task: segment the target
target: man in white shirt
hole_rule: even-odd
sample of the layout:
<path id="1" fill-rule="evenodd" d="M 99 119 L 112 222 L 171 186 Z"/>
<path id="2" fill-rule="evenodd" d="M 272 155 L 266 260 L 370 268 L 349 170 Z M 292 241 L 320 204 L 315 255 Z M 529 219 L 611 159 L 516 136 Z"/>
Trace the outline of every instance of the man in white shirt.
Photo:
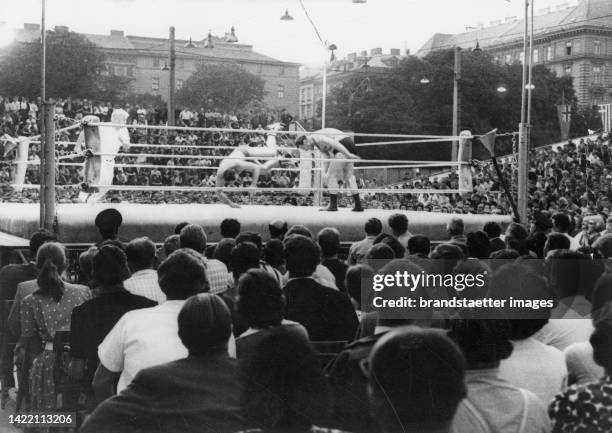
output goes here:
<path id="1" fill-rule="evenodd" d="M 115 394 L 113 386 L 118 378 L 117 392 L 123 391 L 141 369 L 187 357 L 188 352 L 178 336 L 178 315 L 186 299 L 196 294 L 208 291 L 208 287 L 205 268 L 198 254 L 187 249 L 174 251 L 159 267 L 159 279 L 160 287 L 167 297 L 167 301 L 160 306 L 131 311 L 125 314 L 109 333 L 97 349 L 100 363 L 92 384 L 98 400 L 101 401 Z"/>
<path id="2" fill-rule="evenodd" d="M 123 284 L 126 290 L 135 295 L 143 296 L 160 304 L 166 301 L 166 296 L 162 291 L 158 282 L 158 275 L 154 268 L 156 253 L 155 244 L 147 237 L 137 238 L 128 243 L 126 248 L 126 252 L 128 263 L 132 276 L 123 282 Z"/>

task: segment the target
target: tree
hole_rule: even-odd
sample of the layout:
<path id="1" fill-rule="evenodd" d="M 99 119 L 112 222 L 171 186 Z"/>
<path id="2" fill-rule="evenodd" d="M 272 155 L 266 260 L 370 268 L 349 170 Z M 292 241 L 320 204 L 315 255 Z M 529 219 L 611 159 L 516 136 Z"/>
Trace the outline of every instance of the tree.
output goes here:
<path id="1" fill-rule="evenodd" d="M 69 31 L 49 31 L 47 35 L 46 74 L 47 97 L 94 97 L 98 88 L 97 82 L 104 69 L 104 55 L 98 47 L 87 40 L 84 36 Z M 31 43 L 18 43 L 9 48 L 0 65 L 0 93 L 8 95 L 15 95 L 32 97 L 40 96 L 41 68 L 41 42 L 38 40 Z"/>
<path id="2" fill-rule="evenodd" d="M 99 77 L 96 83 L 96 92 L 95 97 L 100 100 L 115 103 L 126 100 L 131 96 L 133 97 L 129 92 L 133 78 L 131 77 L 111 75 L 103 75 Z M 159 96 L 158 99 L 162 100 Z"/>
<path id="3" fill-rule="evenodd" d="M 259 77 L 250 73 L 238 65 L 203 63 L 197 69 L 185 82 L 182 88 L 177 93 L 177 104 L 193 107 L 201 107 L 205 101 L 212 100 L 212 107 L 206 107 L 221 112 L 234 112 L 243 108 L 253 100 L 262 100 L 264 95 L 264 81 Z"/>

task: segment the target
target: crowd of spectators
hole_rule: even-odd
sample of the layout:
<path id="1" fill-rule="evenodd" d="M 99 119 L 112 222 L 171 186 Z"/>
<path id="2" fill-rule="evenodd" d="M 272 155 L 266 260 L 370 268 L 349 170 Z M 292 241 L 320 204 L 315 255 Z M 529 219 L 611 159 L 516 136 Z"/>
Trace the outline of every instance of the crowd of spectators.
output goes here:
<path id="1" fill-rule="evenodd" d="M 262 145 L 267 138 L 263 127 L 275 121 L 291 119 L 287 112 L 263 115 L 252 112 L 242 114 L 209 112 L 202 108 L 194 111 L 184 107 L 176 112 L 176 124 L 181 126 L 240 128 L 262 131 L 258 133 L 173 131 L 130 128 L 132 148 L 129 153 L 139 156 L 118 156 L 115 163 L 133 165 L 135 167 L 116 167 L 113 183 L 121 186 L 215 187 L 215 169 L 222 157 L 227 155 L 238 145 Z M 566 211 L 574 219 L 601 213 L 604 222 L 609 214 L 612 195 L 612 169 L 610 165 L 610 134 L 601 134 L 587 138 L 572 140 L 562 146 L 537 148 L 531 152 L 529 174 L 529 210 Z M 409 210 L 448 213 L 511 214 L 512 210 L 491 163 L 474 161 L 472 166 L 473 192 L 463 194 L 410 194 L 404 193 L 362 194 L 368 208 Z M 58 101 L 56 108 L 57 128 L 67 126 L 89 114 L 99 116 L 103 122 L 109 120 L 114 107 L 121 107 L 129 113 L 128 124 L 151 125 L 166 125 L 168 112 L 160 106 L 128 104 L 118 105 L 68 98 Z M 0 136 L 33 136 L 38 134 L 37 121 L 40 110 L 40 100 L 30 101 L 25 98 L 0 98 Z M 456 170 L 434 175 L 416 177 L 408 172 L 401 184 L 386 185 L 365 170 L 357 172 L 359 188 L 420 189 L 456 189 L 460 183 Z M 154 192 L 115 190 L 105 196 L 106 201 L 119 201 L 163 203 L 214 203 L 217 199 L 213 193 L 190 191 Z M 231 193 L 231 199 L 240 204 L 307 206 L 313 205 L 313 194 L 262 193 L 255 195 L 248 193 Z M 57 183 L 75 187 L 58 189 L 59 202 L 77 202 L 82 170 L 79 166 L 59 165 Z M 5 154 L 0 169 L 1 196 L 2 201 L 29 202 L 38 201 L 38 191 L 28 189 L 17 193 L 9 187 L 11 176 L 10 159 Z M 290 188 L 299 186 L 299 171 L 292 165 L 282 165 L 281 170 L 259 177 L 258 190 L 270 187 Z M 78 129 L 58 135 L 58 155 L 63 156 L 75 151 L 73 144 L 78 136 Z M 511 157 L 502 159 L 501 169 L 515 197 L 517 168 Z M 253 183 L 250 174 L 245 173 L 228 186 L 247 187 Z M 37 184 L 39 174 L 36 166 L 29 166 L 25 183 Z M 39 160 L 40 146 L 35 143 L 30 146 L 29 160 Z M 349 198 L 342 198 L 338 204 L 342 207 L 350 207 Z M 170 145 L 162 148 L 139 147 L 137 145 Z M 82 157 L 62 162 L 82 162 Z"/>
<path id="2" fill-rule="evenodd" d="M 450 219 L 447 240 L 434 246 L 426 236 L 412 233 L 405 213 L 393 214 L 387 222 L 391 232 L 385 234 L 381 220 L 372 217 L 364 223 L 364 240 L 353 243 L 345 261 L 337 228 L 328 227 L 315 234 L 304 226 L 289 226 L 284 220 L 271 221 L 266 233 L 244 232 L 238 220 L 226 219 L 217 227 L 204 228 L 184 221 L 158 249 L 148 237 L 120 242 L 122 215 L 113 208 L 102 211 L 92 223 L 100 232 L 100 242 L 81 254 L 76 280 L 66 280 L 68 263 L 64 246 L 50 232 L 37 231 L 30 240 L 29 263 L 7 265 L 0 270 L 0 298 L 13 301 L 4 341 L 16 341 L 15 357 L 2 355 L 2 387 L 10 383 L 13 361 L 19 365 L 21 409 L 25 412 L 78 412 L 81 432 L 138 432 L 161 431 L 202 432 L 376 432 L 475 433 L 610 432 L 612 424 L 612 234 L 599 234 L 590 246 L 575 245 L 567 230 L 569 215 L 539 212 L 531 228 L 513 222 L 505 229 L 491 221 L 480 230 L 466 233 L 461 217 Z M 432 299 L 515 300 L 542 302 L 537 309 L 522 309 L 520 315 L 504 310 L 426 306 L 418 309 L 418 314 L 390 317 L 372 307 L 374 274 L 394 275 L 403 273 L 484 276 L 483 285 L 452 291 L 442 286 L 416 287 L 416 294 L 388 284 L 388 293 Z M 209 246 L 206 232 L 219 230 L 224 240 Z"/>

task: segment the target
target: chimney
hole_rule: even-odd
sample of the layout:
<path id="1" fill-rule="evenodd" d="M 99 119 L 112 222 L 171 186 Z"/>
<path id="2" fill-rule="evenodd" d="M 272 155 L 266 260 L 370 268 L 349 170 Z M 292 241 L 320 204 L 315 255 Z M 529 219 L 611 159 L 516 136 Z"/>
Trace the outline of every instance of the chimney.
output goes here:
<path id="1" fill-rule="evenodd" d="M 122 30 L 111 30 L 110 32 L 110 36 L 113 37 L 124 37 L 124 31 Z"/>
<path id="2" fill-rule="evenodd" d="M 375 49 L 371 49 L 371 56 L 379 56 L 383 54 L 382 48 L 373 48 Z"/>
<path id="3" fill-rule="evenodd" d="M 502 24 L 502 20 L 495 20 L 490 22 L 490 26 L 498 26 Z"/>
<path id="4" fill-rule="evenodd" d="M 28 23 L 24 23 L 24 29 L 30 31 L 40 31 L 40 24 Z"/>
<path id="5" fill-rule="evenodd" d="M 358 55 L 355 52 L 347 54 L 346 60 L 350 62 L 354 62 L 356 60 L 357 56 Z"/>
<path id="6" fill-rule="evenodd" d="M 540 15 L 542 15 L 549 14 L 551 11 L 550 7 L 546 8 L 544 8 L 539 10 L 538 13 Z"/>
<path id="7" fill-rule="evenodd" d="M 363 57 L 367 57 L 368 56 L 368 52 L 365 50 L 363 51 L 361 51 L 361 55 L 359 56 Z"/>
<path id="8" fill-rule="evenodd" d="M 509 16 L 511 17 L 506 17 L 505 20 L 506 23 L 511 22 L 513 22 L 517 20 L 517 17 L 515 16 Z"/>
<path id="9" fill-rule="evenodd" d="M 391 50 L 390 48 L 390 55 L 396 56 L 400 56 L 401 54 L 401 50 L 396 48 L 392 48 Z"/>
<path id="10" fill-rule="evenodd" d="M 58 25 L 59 26 L 55 26 L 54 31 L 58 33 L 65 33 L 69 32 L 69 28 L 68 26 L 64 26 Z"/>

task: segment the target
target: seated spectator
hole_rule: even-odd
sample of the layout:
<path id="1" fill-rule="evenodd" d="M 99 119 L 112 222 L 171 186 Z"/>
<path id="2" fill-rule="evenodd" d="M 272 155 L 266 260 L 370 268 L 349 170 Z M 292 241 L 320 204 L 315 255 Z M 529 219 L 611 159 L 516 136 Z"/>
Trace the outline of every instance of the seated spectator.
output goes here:
<path id="1" fill-rule="evenodd" d="M 126 291 L 122 283 L 125 278 L 129 273 L 128 265 L 125 253 L 116 246 L 107 245 L 100 248 L 93 258 L 93 278 L 96 283 L 98 296 L 93 299 L 87 301 L 72 310 L 70 343 L 71 367 L 71 375 L 73 379 L 80 380 L 89 387 L 99 363 L 97 354 L 98 346 L 117 322 L 126 312 L 136 309 L 152 307 L 158 304 L 142 296 L 138 296 Z"/>
<path id="2" fill-rule="evenodd" d="M 337 285 L 334 276 L 331 271 L 320 263 L 318 263 L 312 277 L 321 284 L 327 287 L 329 287 L 337 290 Z M 284 238 L 286 240 L 290 235 L 296 234 L 304 236 L 312 240 L 314 240 L 312 233 L 308 228 L 302 225 L 294 225 L 289 229 Z M 282 283 L 286 284 L 286 280 L 284 278 Z"/>
<path id="3" fill-rule="evenodd" d="M 394 258 L 399 259 L 405 257 L 405 249 L 403 245 L 393 236 L 385 233 L 381 233 L 374 241 L 374 245 L 383 244 L 387 245 L 393 250 Z"/>
<path id="4" fill-rule="evenodd" d="M 529 250 L 534 252 L 539 258 L 545 257 L 544 252 L 544 247 L 547 237 L 547 235 L 552 227 L 552 222 L 547 212 L 539 212 L 534 212 L 531 232 L 527 240 L 527 246 Z"/>
<path id="5" fill-rule="evenodd" d="M 482 299 L 486 297 L 491 287 L 491 270 L 485 261 L 482 261 L 475 258 L 468 258 L 465 260 L 458 262 L 453 270 L 453 275 L 465 275 L 464 280 L 468 276 L 472 276 L 474 281 L 480 281 L 483 283 L 478 283 L 470 286 L 466 285 L 462 290 L 456 292 L 459 298 L 474 299 Z"/>
<path id="6" fill-rule="evenodd" d="M 491 253 L 505 248 L 505 243 L 500 237 L 502 229 L 500 225 L 496 222 L 491 221 L 484 224 L 483 230 L 487 235 L 489 239 L 490 243 L 490 251 Z"/>
<path id="7" fill-rule="evenodd" d="M 318 243 L 321 250 L 321 264 L 329 269 L 334 276 L 338 289 L 342 292 L 346 292 L 344 281 L 348 267 L 344 262 L 337 257 L 340 249 L 340 235 L 337 229 L 328 227 L 320 231 L 318 235 Z"/>
<path id="8" fill-rule="evenodd" d="M 288 230 L 288 226 L 286 221 L 282 220 L 274 220 L 268 225 L 271 239 L 278 239 L 282 241 L 284 237 Z"/>
<path id="9" fill-rule="evenodd" d="M 167 299 L 159 286 L 157 272 L 154 270 L 156 257 L 156 253 L 155 244 L 148 238 L 144 237 L 134 239 L 127 244 L 125 252 L 130 271 L 133 274 L 123 282 L 124 288 L 132 294 L 145 297 L 157 303 L 162 303 Z"/>
<path id="10" fill-rule="evenodd" d="M 463 219 L 457 217 L 453 217 L 449 222 L 446 229 L 447 233 L 450 238 L 449 243 L 457 245 L 463 249 L 465 254 L 467 253 L 466 248 L 467 239 L 464 233 L 464 223 Z"/>
<path id="11" fill-rule="evenodd" d="M 569 216 L 562 213 L 558 213 L 552 216 L 552 232 L 559 233 L 565 236 L 569 239 L 570 243 L 573 243 L 573 239 L 569 232 L 571 228 L 571 222 Z M 572 244 L 570 248 L 574 249 L 578 247 Z"/>
<path id="12" fill-rule="evenodd" d="M 231 283 L 231 279 L 226 266 L 218 260 L 212 259 L 206 259 L 204 255 L 207 243 L 207 238 L 204 230 L 200 225 L 188 224 L 182 228 L 179 236 L 180 240 L 180 248 L 190 248 L 200 254 L 206 269 L 206 276 L 208 279 L 208 286 L 211 293 L 215 294 L 225 292 Z"/>
<path id="13" fill-rule="evenodd" d="M 506 264 L 513 263 L 519 256 L 518 251 L 511 249 L 501 249 L 490 254 L 489 260 L 489 266 L 494 273 L 497 269 Z"/>
<path id="14" fill-rule="evenodd" d="M 405 250 L 407 247 L 408 241 L 412 235 L 408 230 L 408 226 L 409 222 L 405 214 L 399 213 L 391 215 L 388 219 L 388 224 L 392 232 L 392 234 L 399 242 Z"/>
<path id="15" fill-rule="evenodd" d="M 519 255 L 528 255 L 529 251 L 527 247 L 527 243 L 528 233 L 525 227 L 518 223 L 511 223 L 508 227 L 506 231 L 505 242 L 507 249 L 513 249 L 518 251 Z"/>
<path id="16" fill-rule="evenodd" d="M 549 407 L 549 412 L 553 425 L 553 432 L 579 432 L 579 431 L 600 433 L 609 432 L 612 427 L 612 410 L 610 402 L 612 398 L 612 321 L 611 304 L 609 302 L 606 309 L 600 317 L 589 340 L 593 350 L 593 360 L 605 370 L 605 376 L 599 380 L 585 384 L 574 384 L 556 397 Z"/>
<path id="17" fill-rule="evenodd" d="M 353 243 L 350 248 L 347 262 L 349 266 L 364 263 L 367 253 L 374 243 L 375 238 L 382 232 L 382 224 L 380 220 L 376 218 L 371 218 L 366 221 L 364 229 L 366 236 L 363 240 Z"/>
<path id="18" fill-rule="evenodd" d="M 441 331 L 408 327 L 391 331 L 378 341 L 369 355 L 369 396 L 371 411 L 382 433 L 402 432 L 411 433 L 448 433 L 452 431 L 453 418 L 460 403 L 466 395 L 466 388 L 464 383 L 465 361 L 458 347 Z M 427 398 L 423 398 L 423 393 L 427 393 Z"/>
<path id="19" fill-rule="evenodd" d="M 234 239 L 240 234 L 241 226 L 238 220 L 231 218 L 226 218 L 221 222 L 220 227 L 220 231 L 222 238 L 230 238 Z"/>
<path id="20" fill-rule="evenodd" d="M 551 251 L 560 250 L 569 250 L 571 245 L 570 241 L 564 234 L 560 233 L 553 232 L 547 236 L 543 250 L 543 257 L 546 259 Z"/>
<path id="21" fill-rule="evenodd" d="M 519 432 L 526 433 L 540 433 L 550 431 L 550 423 L 543 402 L 530 391 L 514 386 L 500 377 L 499 363 L 510 356 L 512 352 L 512 344 L 510 340 L 510 323 L 504 319 L 482 319 L 477 312 L 463 310 L 460 318 L 452 320 L 449 335 L 460 347 L 467 361 L 466 383 L 467 387 L 467 396 L 460 404 L 453 422 L 453 431 L 472 433 L 490 431 L 501 433 Z"/>
<path id="22" fill-rule="evenodd" d="M 487 259 L 490 254 L 491 247 L 489 239 L 487 235 L 484 231 L 476 231 L 474 232 L 469 232 L 467 235 L 466 248 L 467 246 L 467 257 L 479 259 Z"/>
<path id="23" fill-rule="evenodd" d="M 431 263 L 429 259 L 429 255 L 431 251 L 431 244 L 429 238 L 423 235 L 415 235 L 409 238 L 406 259 L 418 265 L 422 268 L 427 271 L 431 268 Z"/>
<path id="24" fill-rule="evenodd" d="M 203 293 L 191 297 L 185 302 L 177 316 L 177 337 L 186 349 L 186 356 L 170 362 L 141 369 L 126 389 L 101 404 L 86 421 L 80 431 L 84 433 L 171 432 L 215 433 L 237 431 L 242 425 L 240 410 L 240 387 L 236 361 L 228 357 L 228 342 L 231 332 L 231 315 L 224 303 L 217 296 Z"/>
<path id="25" fill-rule="evenodd" d="M 71 284 L 63 281 L 61 275 L 66 269 L 68 264 L 65 249 L 59 242 L 47 242 L 39 248 L 37 255 L 37 263 L 41 263 L 40 272 L 35 283 L 34 291 L 23 299 L 21 307 L 21 334 L 19 347 L 26 348 L 26 340 L 33 337 L 38 338 L 42 341 L 44 350 L 33 359 L 30 375 L 30 399 L 29 410 L 33 412 L 48 412 L 58 409 L 54 378 L 55 355 L 53 349 L 53 341 L 57 331 L 70 331 L 70 319 L 73 308 L 88 300 L 92 295 L 86 286 Z M 23 358 L 22 351 L 19 358 Z"/>
<path id="26" fill-rule="evenodd" d="M 362 293 L 368 286 L 364 286 L 368 281 L 371 281 L 374 275 L 374 270 L 365 264 L 358 265 L 355 265 L 348 268 L 345 279 L 345 287 L 352 303 L 356 311 L 357 316 L 360 321 L 364 312 L 361 308 L 365 307 L 366 303 L 362 303 Z"/>
<path id="27" fill-rule="evenodd" d="M 263 254 L 264 259 L 264 263 L 266 266 L 266 270 L 270 270 L 267 268 L 274 268 L 281 276 L 281 281 L 286 281 L 286 276 L 287 272 L 286 267 L 283 242 L 279 239 L 272 239 L 265 243 Z"/>
<path id="28" fill-rule="evenodd" d="M 289 275 L 289 280 L 284 288 L 286 299 L 286 318 L 301 323 L 307 330 L 312 341 L 349 341 L 353 339 L 358 325 L 358 321 L 354 310 L 347 296 L 335 290 L 320 284 L 312 276 L 319 262 L 320 251 L 317 245 L 309 238 L 299 235 L 288 236 L 285 242 L 285 249 L 287 268 Z"/>
<path id="29" fill-rule="evenodd" d="M 230 271 L 230 258 L 232 249 L 236 246 L 236 241 L 232 238 L 222 238 L 216 246 L 214 251 L 213 258 L 222 262 Z"/>
<path id="30" fill-rule="evenodd" d="M 289 327 L 292 332 L 297 332 L 308 338 L 308 334 L 305 328 L 300 324 L 283 318 L 285 303 L 283 293 L 276 279 L 267 272 L 260 269 L 250 269 L 238 279 L 238 299 L 236 305 L 237 312 L 248 328 L 236 340 L 236 353 L 238 358 L 249 356 L 255 346 L 276 327 L 281 326 Z"/>
<path id="31" fill-rule="evenodd" d="M 379 243 L 371 247 L 367 253 L 365 259 L 365 264 L 371 268 L 375 271 L 377 271 L 386 265 L 386 264 L 395 259 L 395 255 L 391 247 L 384 243 Z"/>
<path id="32" fill-rule="evenodd" d="M 554 347 L 546 345 L 532 337 L 547 323 L 550 316 L 550 309 L 542 308 L 537 310 L 521 309 L 516 311 L 517 317 L 510 320 L 510 337 L 513 347 L 513 353 L 500 364 L 500 377 L 518 387 L 526 389 L 534 393 L 544 402 L 549 402 L 561 390 L 565 387 L 567 380 L 567 370 L 563 353 Z M 495 299 L 508 299 L 512 298 L 521 300 L 550 299 L 551 295 L 548 291 L 546 280 L 526 267 L 519 264 L 508 264 L 503 266 L 495 272 L 489 295 Z"/>
<path id="33" fill-rule="evenodd" d="M 180 249 L 171 254 L 160 266 L 158 270 L 159 284 L 168 301 L 156 307 L 132 311 L 124 314 L 99 346 L 98 353 L 100 364 L 94 378 L 93 385 L 99 402 L 114 394 L 114 384 L 118 378 L 117 393 L 125 389 L 140 370 L 147 367 L 187 357 L 187 350 L 178 338 L 177 331 L 177 317 L 187 298 L 196 294 L 209 291 L 208 280 L 201 255 L 189 249 Z"/>
<path id="34" fill-rule="evenodd" d="M 97 214 L 94 222 L 99 231 L 102 239 L 97 245 L 98 247 L 103 242 L 107 240 L 118 240 L 118 230 L 122 223 L 122 216 L 120 212 L 113 208 L 108 208 Z"/>
<path id="35" fill-rule="evenodd" d="M 251 355 L 240 362 L 240 376 L 243 387 L 241 403 L 243 416 L 246 429 L 243 433 L 269 433 L 284 432 L 307 433 L 333 433 L 332 430 L 316 427 L 315 422 L 323 420 L 327 407 L 327 391 L 323 374 L 319 365 L 317 354 L 305 336 L 287 327 L 282 326 L 274 328 L 252 347 Z"/>

